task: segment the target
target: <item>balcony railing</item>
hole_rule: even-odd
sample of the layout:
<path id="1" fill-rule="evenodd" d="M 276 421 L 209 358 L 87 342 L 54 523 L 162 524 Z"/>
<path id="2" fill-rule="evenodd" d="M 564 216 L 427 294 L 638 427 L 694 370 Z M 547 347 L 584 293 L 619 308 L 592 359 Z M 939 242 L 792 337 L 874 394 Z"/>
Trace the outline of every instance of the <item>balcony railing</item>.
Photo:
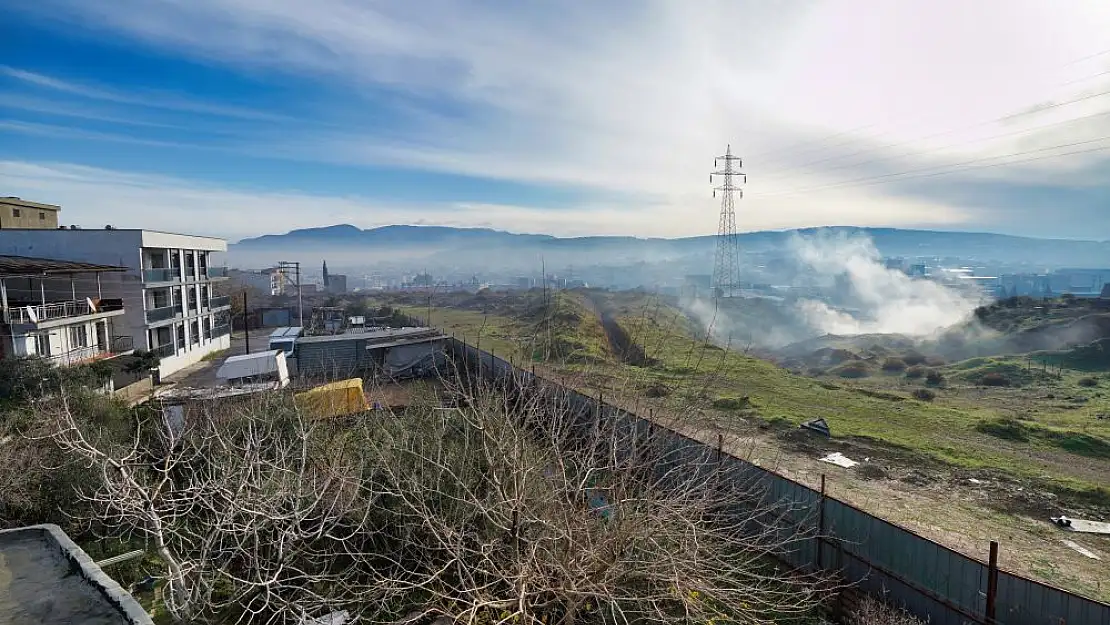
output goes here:
<path id="1" fill-rule="evenodd" d="M 149 283 L 152 282 L 173 282 L 180 281 L 180 271 L 176 268 L 158 268 L 154 269 L 147 269 L 143 271 L 144 281 Z"/>
<path id="2" fill-rule="evenodd" d="M 98 347 L 94 346 L 88 347 L 79 347 L 63 353 L 53 355 L 46 357 L 46 360 L 55 365 L 61 366 L 79 364 L 96 358 L 104 354 Z"/>
<path id="3" fill-rule="evenodd" d="M 207 278 L 226 278 L 228 275 L 228 271 L 227 267 L 207 267 Z"/>
<path id="4" fill-rule="evenodd" d="M 173 356 L 177 353 L 173 343 L 168 343 L 154 348 L 149 351 L 159 358 L 165 358 Z"/>
<path id="5" fill-rule="evenodd" d="M 119 354 L 133 351 L 134 348 L 132 336 L 114 336 L 110 338 L 109 351 L 113 354 Z"/>
<path id="6" fill-rule="evenodd" d="M 231 305 L 231 296 L 219 296 L 210 298 L 210 309 L 216 309 L 228 307 Z"/>
<path id="7" fill-rule="evenodd" d="M 146 312 L 146 319 L 147 323 L 154 323 L 171 319 L 183 314 L 181 304 L 152 309 Z"/>
<path id="8" fill-rule="evenodd" d="M 13 304 L 8 310 L 6 316 L 7 324 L 33 324 L 47 321 L 114 311 L 123 310 L 123 301 L 118 299 L 112 300 L 100 300 L 95 310 L 90 306 L 88 300 L 58 302 L 43 304 L 18 306 Z"/>

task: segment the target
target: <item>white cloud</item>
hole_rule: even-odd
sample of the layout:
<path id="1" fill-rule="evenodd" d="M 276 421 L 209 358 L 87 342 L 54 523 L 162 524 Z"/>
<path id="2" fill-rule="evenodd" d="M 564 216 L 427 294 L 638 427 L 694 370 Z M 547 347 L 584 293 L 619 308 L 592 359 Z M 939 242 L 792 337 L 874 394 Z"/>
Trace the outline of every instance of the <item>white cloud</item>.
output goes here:
<path id="1" fill-rule="evenodd" d="M 908 198 L 883 185 L 829 189 L 819 194 L 791 192 L 879 175 L 1053 145 L 1107 128 L 1105 117 L 1065 126 L 1047 125 L 1100 111 L 1110 100 L 1097 97 L 997 124 L 982 122 L 1036 105 L 1098 92 L 1103 80 L 1067 83 L 1100 72 L 1110 56 L 1068 63 L 1102 48 L 1110 28 L 1110 4 L 1100 1 L 1048 3 L 1032 0 L 1004 0 L 876 3 L 872 0 L 801 2 L 655 0 L 651 2 L 516 4 L 464 2 L 358 3 L 347 0 L 202 0 L 155 3 L 121 0 L 110 9 L 75 0 L 55 0 L 26 7 L 210 62 L 307 77 L 353 90 L 386 88 L 464 109 L 463 118 L 421 110 L 421 123 L 388 140 L 360 130 L 357 123 L 342 132 L 289 126 L 281 135 L 242 149 L 323 161 L 407 166 L 496 178 L 596 188 L 630 194 L 628 203 L 558 212 L 511 209 L 505 228 L 674 235 L 712 232 L 716 223 L 705 172 L 727 141 L 746 159 L 749 197 L 740 204 L 742 229 L 828 224 L 947 226 L 979 221 L 976 207 Z M 975 177 L 1007 180 L 1060 165 L 1048 160 L 1027 168 L 984 170 Z M 1045 126 L 1044 131 L 990 137 Z M 813 141 L 840 132 L 835 141 Z"/>
<path id="2" fill-rule="evenodd" d="M 668 204 L 645 205 L 632 209 L 622 206 L 586 205 L 557 209 L 469 202 L 411 203 L 387 202 L 360 196 L 340 196 L 278 191 L 223 188 L 199 181 L 162 176 L 129 173 L 71 164 L 0 161 L 0 185 L 10 194 L 62 204 L 62 222 L 98 228 L 108 222 L 117 227 L 141 227 L 236 238 L 330 224 L 347 223 L 365 228 L 406 223 L 468 227 L 490 227 L 517 232 L 544 233 L 560 236 L 627 235 L 631 232 L 648 237 L 673 237 L 706 234 L 704 223 L 714 220 L 711 212 L 684 211 L 676 214 Z M 830 203 L 828 208 L 852 223 L 875 225 L 889 224 L 892 218 L 873 203 L 859 202 L 842 205 Z M 752 216 L 741 220 L 758 228 L 806 226 L 806 221 Z M 920 211 L 936 210 L 935 219 L 958 223 L 959 215 L 939 207 L 920 206 Z"/>

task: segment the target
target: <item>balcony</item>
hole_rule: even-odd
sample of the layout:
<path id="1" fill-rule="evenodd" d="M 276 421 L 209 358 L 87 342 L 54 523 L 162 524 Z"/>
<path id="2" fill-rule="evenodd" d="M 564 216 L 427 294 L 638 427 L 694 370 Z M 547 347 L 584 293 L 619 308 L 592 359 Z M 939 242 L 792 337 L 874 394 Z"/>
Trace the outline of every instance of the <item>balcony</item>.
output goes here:
<path id="1" fill-rule="evenodd" d="M 171 282 L 176 282 L 180 281 L 180 271 L 176 268 L 156 268 L 152 269 L 145 269 L 143 272 L 144 281 L 148 283 Z"/>
<path id="2" fill-rule="evenodd" d="M 101 351 L 99 347 L 93 346 L 88 347 L 81 347 L 59 354 L 52 355 L 45 357 L 47 361 L 56 366 L 63 366 L 74 365 L 89 362 L 103 357 L 109 355 L 105 352 Z"/>
<path id="3" fill-rule="evenodd" d="M 153 309 L 146 311 L 146 320 L 148 324 L 169 320 L 182 315 L 183 311 L 181 305 L 177 304 Z"/>
<path id="4" fill-rule="evenodd" d="M 208 267 L 206 272 L 209 279 L 216 278 L 224 278 L 228 277 L 228 269 L 225 265 L 225 267 Z"/>
<path id="5" fill-rule="evenodd" d="M 216 309 L 229 307 L 231 304 L 231 296 L 218 296 L 210 298 L 210 302 L 209 309 Z"/>
<path id="6" fill-rule="evenodd" d="M 165 358 L 174 356 L 176 353 L 176 349 L 173 343 L 168 343 L 154 348 L 149 351 L 159 358 Z"/>
<path id="7" fill-rule="evenodd" d="M 88 300 L 56 302 L 44 304 L 18 305 L 13 303 L 5 313 L 5 321 L 10 324 L 41 324 L 46 322 L 106 313 L 123 312 L 123 301 L 119 299 L 101 299 L 93 308 Z"/>

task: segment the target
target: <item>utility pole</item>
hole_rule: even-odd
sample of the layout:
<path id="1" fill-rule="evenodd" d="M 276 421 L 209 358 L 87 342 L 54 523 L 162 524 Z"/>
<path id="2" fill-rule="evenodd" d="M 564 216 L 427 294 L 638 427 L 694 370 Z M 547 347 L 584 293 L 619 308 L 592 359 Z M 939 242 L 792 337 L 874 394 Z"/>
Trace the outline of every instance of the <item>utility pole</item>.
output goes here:
<path id="1" fill-rule="evenodd" d="M 721 207 L 715 253 L 714 290 L 716 298 L 733 296 L 739 281 L 739 255 L 734 204 L 734 194 L 738 193 L 742 199 L 743 193 L 734 183 L 734 177 L 740 177 L 745 184 L 747 175 L 740 171 L 743 162 L 740 157 L 732 155 L 730 144 L 725 155 L 716 157 L 714 163 L 715 171 L 710 173 L 710 183 L 714 183 L 714 176 L 723 177 L 723 183 L 713 189 L 714 198 L 721 191 Z M 723 167 L 716 170 L 722 160 Z"/>
<path id="2" fill-rule="evenodd" d="M 281 274 L 283 280 L 287 280 L 290 269 L 297 278 L 294 283 L 297 289 L 298 323 L 300 327 L 304 327 L 303 316 L 303 307 L 300 266 L 299 262 L 280 261 L 278 264 L 278 269 Z"/>
<path id="3" fill-rule="evenodd" d="M 245 354 L 251 354 L 250 345 L 249 323 L 248 322 L 249 318 L 247 306 L 247 293 L 244 289 L 243 296 L 243 321 L 245 340 Z"/>

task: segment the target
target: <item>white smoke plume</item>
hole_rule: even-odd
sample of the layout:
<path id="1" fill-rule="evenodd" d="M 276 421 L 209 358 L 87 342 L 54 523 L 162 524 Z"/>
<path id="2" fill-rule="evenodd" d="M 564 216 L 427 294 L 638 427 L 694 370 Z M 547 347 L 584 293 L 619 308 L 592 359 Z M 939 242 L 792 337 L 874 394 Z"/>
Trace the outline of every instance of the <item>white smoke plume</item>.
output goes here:
<path id="1" fill-rule="evenodd" d="M 917 337 L 924 337 L 966 320 L 981 302 L 981 297 L 930 280 L 914 279 L 899 270 L 886 268 L 870 237 L 831 236 L 826 234 L 809 237 L 796 236 L 790 242 L 791 249 L 799 263 L 822 286 L 838 286 L 838 294 L 851 312 L 836 309 L 822 301 L 808 299 L 797 302 L 797 310 L 807 325 L 823 334 L 851 335 L 877 333 L 894 333 Z"/>

